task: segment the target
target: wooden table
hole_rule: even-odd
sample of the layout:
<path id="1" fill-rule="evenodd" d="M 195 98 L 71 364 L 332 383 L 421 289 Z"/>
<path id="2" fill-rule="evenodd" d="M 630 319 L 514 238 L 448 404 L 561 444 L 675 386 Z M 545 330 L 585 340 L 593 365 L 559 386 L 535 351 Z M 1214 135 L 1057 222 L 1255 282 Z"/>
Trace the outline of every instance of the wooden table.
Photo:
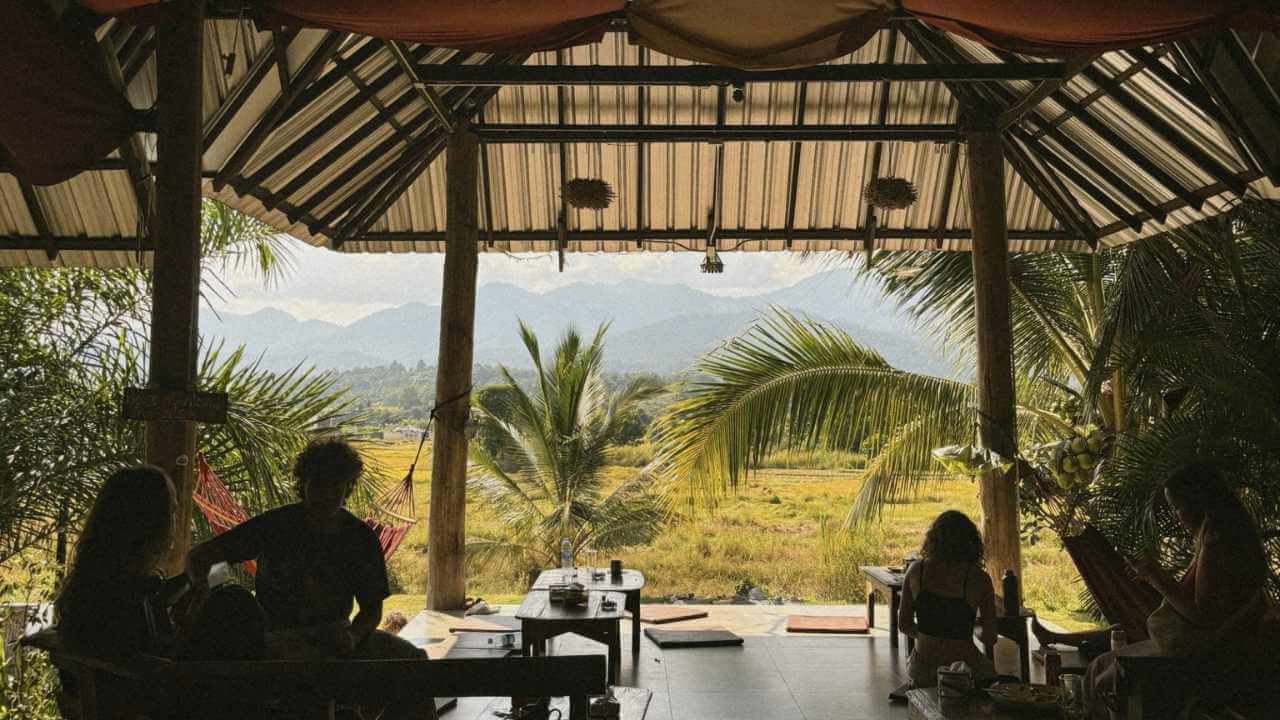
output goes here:
<path id="1" fill-rule="evenodd" d="M 908 702 L 908 720 L 1035 720 L 1041 718 L 1059 718 L 1057 710 L 1043 712 L 1020 711 L 1016 713 L 998 710 L 992 703 L 980 702 L 971 702 L 970 711 L 963 715 L 944 716 L 941 711 L 936 688 L 910 690 L 907 694 Z"/>
<path id="2" fill-rule="evenodd" d="M 620 708 L 619 720 L 643 720 L 653 693 L 648 689 L 628 687 L 614 687 L 613 692 L 615 699 L 619 700 Z M 505 720 L 505 716 L 498 713 L 506 713 L 510 711 L 510 700 L 505 698 L 498 698 L 493 701 L 476 720 Z M 551 709 L 560 709 L 564 718 L 569 718 L 567 707 L 567 698 L 553 698 L 550 705 Z"/>
<path id="3" fill-rule="evenodd" d="M 634 657 L 640 653 L 640 611 L 641 591 L 645 584 L 645 576 L 638 570 L 624 569 L 620 580 L 615 580 L 606 572 L 603 578 L 593 580 L 586 568 L 577 568 L 573 571 L 562 569 L 554 569 L 542 571 L 533 584 L 531 590 L 547 590 L 551 585 L 563 583 L 570 572 L 576 572 L 576 582 L 582 584 L 589 591 L 621 592 L 625 594 L 625 609 L 631 613 L 632 644 L 632 653 Z"/>
<path id="4" fill-rule="evenodd" d="M 569 606 L 551 603 L 549 591 L 533 590 L 528 593 L 515 615 L 521 622 L 521 647 L 526 656 L 546 654 L 547 641 L 556 636 L 567 633 L 574 633 L 605 644 L 608 649 L 608 675 L 610 684 L 617 684 L 620 668 L 620 621 L 624 613 L 623 605 L 625 600 L 623 593 L 592 592 L 585 606 Z M 604 599 L 612 599 L 617 605 L 611 610 L 605 610 L 602 606 Z"/>
<path id="5" fill-rule="evenodd" d="M 891 647 L 899 646 L 898 615 L 904 574 L 883 566 L 860 566 L 860 571 L 866 576 L 868 585 L 866 605 L 868 625 L 874 627 L 875 623 L 876 594 L 879 593 L 890 602 L 889 630 Z M 908 636 L 907 641 L 908 653 L 914 648 L 914 640 Z"/>

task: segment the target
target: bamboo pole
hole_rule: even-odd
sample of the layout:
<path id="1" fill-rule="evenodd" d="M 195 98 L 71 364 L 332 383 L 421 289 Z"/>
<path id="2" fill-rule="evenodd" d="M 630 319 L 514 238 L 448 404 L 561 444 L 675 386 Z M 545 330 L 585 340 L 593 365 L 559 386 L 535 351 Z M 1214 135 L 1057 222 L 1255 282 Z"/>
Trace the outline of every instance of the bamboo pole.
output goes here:
<path id="1" fill-rule="evenodd" d="M 161 390 L 190 391 L 196 389 L 198 292 L 200 281 L 200 188 L 202 113 L 202 58 L 204 3 L 194 0 L 170 3 L 164 22 L 157 30 L 158 123 L 156 188 L 157 208 L 155 213 L 149 376 L 151 387 Z M 164 469 L 174 481 L 178 501 L 175 513 L 175 541 L 167 562 L 168 571 L 180 570 L 189 547 L 194 479 L 195 423 L 189 420 L 147 421 L 146 461 Z"/>
<path id="2" fill-rule="evenodd" d="M 1010 311 L 1010 292 L 1005 199 L 1003 143 L 993 113 L 980 113 L 966 121 L 966 131 L 969 184 L 977 351 L 977 402 L 979 438 L 982 445 L 1011 460 L 1016 451 L 1016 425 Z M 1003 571 L 1012 570 L 1021 577 L 1017 468 L 1016 462 L 1008 473 L 989 473 L 979 479 L 987 569 L 998 589 Z"/>
<path id="3" fill-rule="evenodd" d="M 470 407 L 470 389 L 472 378 L 473 340 L 478 260 L 478 197 L 477 186 L 479 147 L 478 138 L 464 121 L 450 137 L 446 151 L 446 181 L 447 227 L 436 387 L 437 412 L 434 428 L 433 457 L 428 534 L 428 607 L 437 611 L 462 608 L 465 590 L 465 498 L 468 442 L 465 433 Z"/>

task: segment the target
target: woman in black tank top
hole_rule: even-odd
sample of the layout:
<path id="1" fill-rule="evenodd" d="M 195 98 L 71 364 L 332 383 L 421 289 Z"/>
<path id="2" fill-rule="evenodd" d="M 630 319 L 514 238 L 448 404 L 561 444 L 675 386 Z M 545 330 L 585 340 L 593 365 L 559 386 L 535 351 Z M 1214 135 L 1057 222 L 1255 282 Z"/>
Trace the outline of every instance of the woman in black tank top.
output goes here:
<path id="1" fill-rule="evenodd" d="M 996 675 L 992 664 L 974 643 L 974 630 L 980 616 L 982 621 L 982 640 L 985 646 L 994 643 L 996 636 L 994 590 L 990 579 L 983 569 L 983 542 L 977 528 L 967 516 L 957 511 L 947 511 L 937 517 L 926 534 L 920 559 L 907 570 L 899 612 L 899 628 L 917 642 L 909 660 L 909 675 L 915 687 L 935 686 L 937 669 L 962 659 L 968 664 L 979 683 Z"/>

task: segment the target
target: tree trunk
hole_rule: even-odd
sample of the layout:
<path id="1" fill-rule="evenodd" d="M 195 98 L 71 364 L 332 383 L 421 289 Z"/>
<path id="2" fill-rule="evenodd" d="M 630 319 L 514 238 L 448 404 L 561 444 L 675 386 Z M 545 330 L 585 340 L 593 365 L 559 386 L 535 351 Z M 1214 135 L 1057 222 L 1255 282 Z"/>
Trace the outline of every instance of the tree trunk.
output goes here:
<path id="1" fill-rule="evenodd" d="M 973 234 L 972 256 L 975 300 L 977 355 L 977 401 L 979 438 L 982 445 L 1011 460 L 1015 454 L 1017 443 L 1009 294 L 1008 247 L 1005 210 L 1003 145 L 993 122 L 980 119 L 967 129 L 971 226 Z M 1006 473 L 988 473 L 979 479 L 987 569 L 998 589 L 1002 574 L 1008 569 L 1021 576 L 1017 475 L 1017 463 Z"/>
<path id="2" fill-rule="evenodd" d="M 447 149 L 447 226 L 436 391 L 437 412 L 434 428 L 433 457 L 428 533 L 428 607 L 437 611 L 462 608 L 465 591 L 465 530 L 467 451 L 466 425 L 470 412 L 475 304 L 478 258 L 478 206 L 477 177 L 479 152 L 478 137 L 462 122 L 450 139 Z"/>
<path id="3" fill-rule="evenodd" d="M 164 22 L 157 29 L 158 130 L 157 135 L 156 210 L 153 230 L 152 307 L 149 370 L 150 386 L 160 390 L 193 391 L 196 385 L 198 293 L 200 282 L 200 184 L 202 128 L 202 57 L 204 2 L 189 1 L 171 3 Z M 168 472 L 177 492 L 175 523 L 176 538 L 166 565 L 170 573 L 181 570 L 189 546 L 194 482 L 195 423 L 184 421 L 148 421 L 146 437 L 146 460 Z"/>

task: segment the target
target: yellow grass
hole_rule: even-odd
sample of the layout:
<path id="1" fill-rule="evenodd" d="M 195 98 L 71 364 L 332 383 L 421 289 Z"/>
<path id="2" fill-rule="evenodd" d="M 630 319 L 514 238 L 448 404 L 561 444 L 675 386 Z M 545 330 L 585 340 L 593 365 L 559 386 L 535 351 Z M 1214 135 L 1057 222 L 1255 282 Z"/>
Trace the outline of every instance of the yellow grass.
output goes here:
<path id="1" fill-rule="evenodd" d="M 927 524 L 944 509 L 959 509 L 976 518 L 978 508 L 975 485 L 965 480 L 943 482 L 914 502 L 888 507 L 880 524 L 847 535 L 839 529 L 861 480 L 859 472 L 784 470 L 762 470 L 715 512 L 683 519 L 670 525 L 653 544 L 616 553 L 628 566 L 641 569 L 647 577 L 645 596 L 660 600 L 674 594 L 692 593 L 700 597 L 731 595 L 742 582 L 761 587 L 771 594 L 813 602 L 856 602 L 865 599 L 865 586 L 856 566 L 868 564 L 899 564 L 904 556 L 917 550 Z M 1093 620 L 1079 610 L 1080 580 L 1067 554 L 1051 539 L 1024 548 L 1025 603 L 1050 621 L 1073 630 L 1091 626 Z M 411 614 L 423 606 L 427 509 L 430 462 L 420 462 L 415 485 L 417 516 L 420 520 L 390 564 L 394 593 L 386 608 Z M 521 580 L 482 568 L 469 572 L 468 595 L 480 595 L 492 602 L 514 602 L 523 594 Z M 406 469 L 413 455 L 413 444 L 400 444 L 378 449 L 379 459 L 393 476 Z M 497 522 L 479 503 L 468 503 L 467 522 L 470 531 L 497 530 Z M 608 471 L 620 478 L 635 469 L 616 466 Z"/>

